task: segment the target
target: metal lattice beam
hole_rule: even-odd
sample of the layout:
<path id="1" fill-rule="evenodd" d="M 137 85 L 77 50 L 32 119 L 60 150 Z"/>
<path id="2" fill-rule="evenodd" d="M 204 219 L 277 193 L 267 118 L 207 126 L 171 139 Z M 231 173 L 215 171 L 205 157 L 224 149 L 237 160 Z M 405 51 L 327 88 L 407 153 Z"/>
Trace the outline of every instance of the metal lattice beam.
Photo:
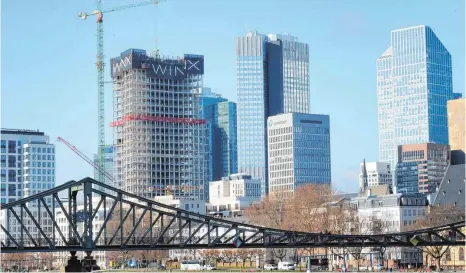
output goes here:
<path id="1" fill-rule="evenodd" d="M 0 226 L 2 231 L 0 241 L 3 253 L 28 252 L 80 251 L 117 251 L 122 249 L 129 250 L 177 249 L 232 248 L 291 248 L 326 247 L 413 247 L 412 238 L 416 238 L 416 246 L 452 246 L 465 244 L 465 236 L 462 230 L 465 226 L 465 221 L 446 224 L 442 226 L 407 232 L 370 235 L 338 235 L 315 233 L 296 232 L 262 227 L 225 220 L 175 208 L 113 188 L 90 178 L 77 181 L 71 181 L 55 188 L 2 206 L 1 211 L 4 220 Z M 68 205 L 57 197 L 62 193 L 68 194 Z M 42 224 L 44 217 L 51 220 L 50 228 Z M 83 209 L 78 209 L 77 200 L 84 200 Z M 13 230 L 11 222 L 17 221 L 17 228 Z M 56 219 L 57 212 L 61 215 L 60 222 Z M 97 233 L 93 232 L 96 226 L 100 226 Z M 100 191 L 95 188 L 105 188 L 105 192 Z M 92 200 L 93 195 L 97 200 Z"/>

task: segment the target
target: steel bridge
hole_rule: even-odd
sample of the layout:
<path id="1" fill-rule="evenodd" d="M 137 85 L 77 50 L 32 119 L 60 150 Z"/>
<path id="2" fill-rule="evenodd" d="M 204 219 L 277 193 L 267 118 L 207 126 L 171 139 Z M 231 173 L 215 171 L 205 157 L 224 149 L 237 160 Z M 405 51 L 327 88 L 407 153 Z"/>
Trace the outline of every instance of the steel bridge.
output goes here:
<path id="1" fill-rule="evenodd" d="M 392 247 L 435 246 L 439 245 L 452 246 L 465 244 L 465 236 L 462 230 L 465 225 L 465 220 L 426 229 L 399 233 L 368 235 L 339 235 L 316 233 L 309 233 L 275 229 L 231 221 L 199 214 L 160 203 L 125 192 L 89 178 L 78 181 L 72 181 L 32 196 L 1 206 L 2 219 L 1 248 L 2 253 L 33 252 L 84 251 L 88 253 L 95 251 L 148 250 L 224 248 L 283 248 L 336 247 L 373 247 L 377 246 Z"/>

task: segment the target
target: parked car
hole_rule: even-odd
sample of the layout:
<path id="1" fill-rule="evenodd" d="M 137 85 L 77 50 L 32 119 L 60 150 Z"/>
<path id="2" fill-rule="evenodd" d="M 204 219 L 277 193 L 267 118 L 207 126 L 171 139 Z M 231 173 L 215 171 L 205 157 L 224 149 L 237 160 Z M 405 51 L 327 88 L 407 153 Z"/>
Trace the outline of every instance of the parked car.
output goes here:
<path id="1" fill-rule="evenodd" d="M 295 265 L 293 262 L 288 262 L 284 261 L 286 262 L 279 262 L 278 265 L 278 270 L 295 270 L 296 266 Z"/>
<path id="2" fill-rule="evenodd" d="M 264 270 L 278 270 L 278 266 L 274 264 L 265 264 L 264 266 Z"/>
<path id="3" fill-rule="evenodd" d="M 211 265 L 204 265 L 204 270 L 215 270 L 216 269 L 215 266 Z"/>

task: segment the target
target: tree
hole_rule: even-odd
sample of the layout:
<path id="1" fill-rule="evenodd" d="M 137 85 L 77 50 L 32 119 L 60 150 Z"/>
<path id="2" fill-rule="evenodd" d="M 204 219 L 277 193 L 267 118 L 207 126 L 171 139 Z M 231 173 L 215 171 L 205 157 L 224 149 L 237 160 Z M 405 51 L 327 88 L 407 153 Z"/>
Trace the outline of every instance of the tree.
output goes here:
<path id="1" fill-rule="evenodd" d="M 247 249 L 238 249 L 234 252 L 236 252 L 236 257 L 240 259 L 242 263 L 242 267 L 244 267 L 247 259 L 250 258 L 250 251 Z"/>
<path id="2" fill-rule="evenodd" d="M 230 268 L 231 267 L 231 263 L 236 256 L 235 253 L 235 251 L 231 249 L 226 249 L 224 250 L 223 251 L 223 257 L 224 261 L 226 260 L 229 264 Z"/>
<path id="3" fill-rule="evenodd" d="M 421 229 L 443 225 L 447 223 L 456 222 L 464 218 L 464 209 L 451 206 L 434 206 L 430 207 L 430 211 L 428 215 L 424 219 L 420 219 L 408 228 L 412 230 Z M 441 265 L 440 263 L 442 258 L 447 252 L 450 248 L 450 246 L 427 246 L 420 248 L 423 252 L 435 259 L 436 263 L 436 269 L 440 270 Z M 448 236 L 448 233 L 443 235 Z"/>
<path id="4" fill-rule="evenodd" d="M 339 215 L 332 215 L 341 209 L 335 209 L 327 205 L 333 199 L 331 187 L 327 185 L 308 184 L 298 188 L 295 192 L 290 194 L 280 193 L 274 193 L 268 196 L 260 203 L 254 205 L 247 209 L 245 213 L 254 224 L 273 228 L 309 232 L 321 232 L 325 230 L 334 230 L 336 225 L 335 222 L 344 223 L 344 219 Z M 289 251 L 288 249 L 272 249 L 271 252 L 273 256 L 281 261 L 286 257 Z M 308 249 L 309 253 L 314 250 Z"/>
<path id="5" fill-rule="evenodd" d="M 200 251 L 200 255 L 206 262 L 210 264 L 214 261 L 216 262 L 217 256 L 217 254 L 218 250 L 213 250 L 208 249 Z"/>
<path id="6" fill-rule="evenodd" d="M 265 250 L 263 249 L 252 249 L 251 252 L 253 256 L 258 257 L 259 261 L 259 267 L 261 262 L 261 261 L 264 257 L 265 253 Z"/>

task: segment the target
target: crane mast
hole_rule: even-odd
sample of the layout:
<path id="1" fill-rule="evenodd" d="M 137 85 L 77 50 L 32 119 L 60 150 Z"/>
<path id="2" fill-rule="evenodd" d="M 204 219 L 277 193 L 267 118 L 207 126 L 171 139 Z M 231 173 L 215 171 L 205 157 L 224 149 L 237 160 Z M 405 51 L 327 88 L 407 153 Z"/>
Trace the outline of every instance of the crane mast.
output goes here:
<path id="1" fill-rule="evenodd" d="M 97 14 L 96 12 L 97 19 L 97 52 L 96 61 L 97 75 L 98 97 L 98 159 L 100 168 L 104 168 L 104 159 L 105 137 L 105 102 L 104 71 L 105 66 L 104 59 L 103 36 L 103 16 L 101 5 L 101 0 L 97 0 Z M 102 172 L 99 172 L 98 177 L 98 181 L 104 183 L 104 178 Z"/>
<path id="2" fill-rule="evenodd" d="M 81 12 L 77 15 L 84 20 L 89 16 L 96 15 L 97 35 L 97 53 L 96 58 L 97 80 L 98 106 L 98 164 L 100 168 L 104 169 L 105 131 L 105 90 L 104 85 L 106 82 L 104 81 L 105 73 L 104 51 L 103 40 L 103 14 L 105 13 L 137 7 L 138 7 L 150 4 L 158 4 L 167 0 L 152 1 L 147 1 L 115 7 L 104 10 L 102 10 L 102 5 L 101 0 L 97 0 L 97 10 L 90 13 Z M 104 183 L 104 175 L 99 171 L 98 181 Z"/>

